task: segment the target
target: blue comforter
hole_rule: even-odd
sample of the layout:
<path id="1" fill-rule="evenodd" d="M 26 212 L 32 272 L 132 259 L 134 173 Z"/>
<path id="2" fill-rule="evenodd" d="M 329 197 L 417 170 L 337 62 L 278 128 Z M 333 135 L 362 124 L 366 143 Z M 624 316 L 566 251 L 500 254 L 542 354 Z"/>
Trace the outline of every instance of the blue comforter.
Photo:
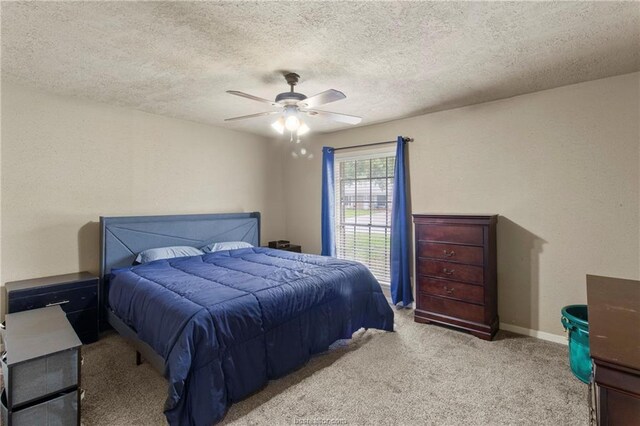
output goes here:
<path id="1" fill-rule="evenodd" d="M 351 338 L 353 332 L 363 327 L 392 331 L 394 314 L 382 292 L 379 284 L 368 269 L 359 263 L 331 258 L 263 248 L 249 248 L 153 262 L 124 269 L 113 271 L 109 289 L 109 305 L 116 315 L 136 331 L 139 338 L 147 343 L 165 359 L 165 375 L 169 382 L 169 391 L 164 413 L 171 425 L 210 425 L 223 417 L 229 405 L 260 389 L 268 380 L 280 377 L 303 365 L 313 354 L 325 351 L 336 339 Z"/>

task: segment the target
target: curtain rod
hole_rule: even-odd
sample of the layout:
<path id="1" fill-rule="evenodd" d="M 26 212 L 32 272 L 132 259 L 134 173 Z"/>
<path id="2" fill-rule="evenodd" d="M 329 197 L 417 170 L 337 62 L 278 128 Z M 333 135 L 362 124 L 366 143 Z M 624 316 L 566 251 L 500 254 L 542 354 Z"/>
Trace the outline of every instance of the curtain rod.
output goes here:
<path id="1" fill-rule="evenodd" d="M 360 145 L 349 146 L 345 147 L 335 148 L 332 150 L 337 151 L 347 149 L 375 146 L 378 145 L 395 143 L 398 141 L 396 140 L 393 140 L 389 141 L 379 142 Z M 414 139 L 409 137 L 403 137 L 404 142 L 413 142 Z"/>

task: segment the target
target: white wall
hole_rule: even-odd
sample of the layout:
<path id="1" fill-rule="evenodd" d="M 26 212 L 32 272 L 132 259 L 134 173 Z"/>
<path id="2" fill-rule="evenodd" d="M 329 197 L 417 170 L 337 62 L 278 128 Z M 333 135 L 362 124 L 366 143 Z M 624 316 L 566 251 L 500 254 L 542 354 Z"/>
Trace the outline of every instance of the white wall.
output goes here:
<path id="1" fill-rule="evenodd" d="M 498 263 L 499 311 L 501 322 L 554 334 L 563 334 L 559 320 L 561 306 L 574 303 L 586 303 L 586 273 L 640 279 L 640 178 L 639 174 L 640 144 L 640 73 L 626 75 L 583 83 L 492 102 L 324 135 L 312 136 L 310 144 L 315 157 L 311 160 L 294 159 L 286 153 L 285 189 L 287 208 L 287 236 L 293 242 L 300 243 L 307 252 L 320 252 L 320 161 L 322 145 L 336 147 L 395 139 L 399 135 L 415 137 L 409 149 L 412 208 L 413 213 L 496 213 L 501 215 L 498 227 Z"/>
<path id="2" fill-rule="evenodd" d="M 134 215 L 262 211 L 262 241 L 279 238 L 284 234 L 281 152 L 276 142 L 261 137 L 196 123 L 41 92 L 2 81 L 2 201 L 2 283 L 20 279 L 85 270 L 98 273 L 99 245 L 98 220 L 101 215 Z"/>

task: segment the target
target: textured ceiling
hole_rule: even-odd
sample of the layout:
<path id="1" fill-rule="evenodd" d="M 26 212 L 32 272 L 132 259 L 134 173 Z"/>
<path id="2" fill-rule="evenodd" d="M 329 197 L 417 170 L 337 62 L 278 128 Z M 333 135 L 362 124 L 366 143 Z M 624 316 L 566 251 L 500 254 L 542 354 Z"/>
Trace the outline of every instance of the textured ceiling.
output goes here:
<path id="1" fill-rule="evenodd" d="M 296 71 L 302 76 L 297 90 L 309 96 L 332 87 L 346 93 L 347 99 L 328 105 L 322 109 L 363 116 L 362 125 L 518 95 L 529 92 L 640 70 L 640 2 L 560 2 L 556 3 L 474 2 L 259 2 L 2 2 L 2 77 L 55 92 L 271 136 L 269 116 L 230 124 L 222 119 L 269 110 L 270 106 L 226 94 L 224 90 L 235 89 L 271 99 L 287 89 L 281 71 Z M 309 118 L 312 131 L 332 131 L 350 126 Z"/>

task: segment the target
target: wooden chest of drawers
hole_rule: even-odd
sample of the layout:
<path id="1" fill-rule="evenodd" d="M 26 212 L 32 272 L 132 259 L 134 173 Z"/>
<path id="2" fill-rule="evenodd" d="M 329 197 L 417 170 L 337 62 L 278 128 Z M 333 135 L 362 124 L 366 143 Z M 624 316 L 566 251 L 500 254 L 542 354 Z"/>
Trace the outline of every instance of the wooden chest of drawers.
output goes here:
<path id="1" fill-rule="evenodd" d="M 416 300 L 415 321 L 423 323 L 438 323 L 465 330 L 482 339 L 491 340 L 498 329 L 497 302 L 497 290 L 496 231 L 497 215 L 437 215 L 418 214 L 413 215 L 415 226 L 416 262 Z"/>

